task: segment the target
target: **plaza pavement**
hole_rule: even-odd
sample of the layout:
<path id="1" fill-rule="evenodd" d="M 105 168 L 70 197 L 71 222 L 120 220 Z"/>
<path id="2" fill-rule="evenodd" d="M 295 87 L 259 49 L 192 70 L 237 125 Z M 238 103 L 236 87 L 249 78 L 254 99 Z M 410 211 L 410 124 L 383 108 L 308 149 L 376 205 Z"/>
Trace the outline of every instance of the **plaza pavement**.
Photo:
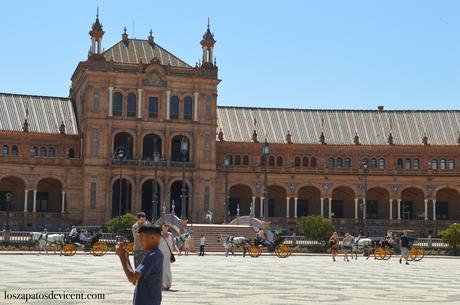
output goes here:
<path id="1" fill-rule="evenodd" d="M 366 260 L 361 257 L 356 261 L 344 262 L 341 257 L 334 264 L 328 256 L 295 256 L 285 259 L 280 259 L 274 256 L 264 256 L 257 258 L 230 257 L 226 258 L 221 255 L 210 255 L 203 257 L 192 255 L 177 257 L 177 262 L 173 264 L 173 291 L 163 292 L 163 304 L 341 304 L 460 304 L 460 259 L 425 258 L 423 261 L 409 265 L 400 265 L 396 259 L 385 261 Z M 66 302 L 30 301 L 26 304 L 39 305 L 46 304 L 71 304 L 75 305 L 94 304 L 131 304 L 133 290 L 133 286 L 126 280 L 117 257 L 113 255 L 94 257 L 90 255 L 78 255 L 71 257 L 50 256 L 22 255 L 0 255 L 0 304 L 25 304 L 21 302 L 5 301 L 4 290 L 10 293 L 59 291 L 93 293 L 105 293 L 105 301 L 70 301 Z"/>

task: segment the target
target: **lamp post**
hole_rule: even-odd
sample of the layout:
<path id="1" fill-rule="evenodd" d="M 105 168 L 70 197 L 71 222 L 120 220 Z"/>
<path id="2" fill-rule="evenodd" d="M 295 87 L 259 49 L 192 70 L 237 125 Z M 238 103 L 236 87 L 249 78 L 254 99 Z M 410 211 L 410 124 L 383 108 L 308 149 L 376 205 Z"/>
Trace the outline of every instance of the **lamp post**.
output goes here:
<path id="1" fill-rule="evenodd" d="M 363 206 L 363 217 L 362 215 L 363 221 L 363 234 L 365 229 L 366 224 L 367 204 L 367 185 L 368 165 L 368 161 L 369 160 L 365 159 L 362 161 L 362 165 L 364 176 L 364 187 Z"/>
<path id="2" fill-rule="evenodd" d="M 227 224 L 228 224 L 229 220 L 229 215 L 228 188 L 228 167 L 230 164 L 230 159 L 228 155 L 226 154 L 225 153 L 224 160 L 224 165 L 225 189 L 224 208 L 224 223 Z"/>
<path id="3" fill-rule="evenodd" d="M 119 180 L 118 209 L 118 216 L 117 235 L 117 239 L 118 239 L 121 232 L 120 231 L 122 208 L 122 160 L 124 160 L 126 156 L 126 151 L 124 147 L 118 147 L 115 151 L 114 158 L 119 161 L 120 161 L 120 173 Z"/>
<path id="4" fill-rule="evenodd" d="M 157 183 L 157 172 L 160 159 L 160 155 L 156 147 L 156 137 L 154 140 L 154 146 L 153 159 L 155 170 L 153 185 L 152 190 L 152 224 L 153 222 L 154 224 L 158 217 L 157 213 L 158 207 Z"/>
<path id="5" fill-rule="evenodd" d="M 188 142 L 186 138 L 182 136 L 181 143 L 182 163 L 182 175 L 181 196 L 181 219 L 185 220 L 186 218 L 187 220 L 186 198 L 187 194 L 186 194 L 185 173 L 185 166 L 186 158 L 188 151 Z"/>
<path id="6" fill-rule="evenodd" d="M 4 229 L 4 243 L 9 243 L 10 236 L 10 232 L 9 217 L 11 206 L 12 194 L 11 192 L 7 192 L 5 196 L 6 202 L 6 223 Z"/>
<path id="7" fill-rule="evenodd" d="M 270 153 L 270 149 L 269 144 L 266 137 L 265 137 L 265 141 L 262 145 L 262 153 L 264 157 L 265 162 L 264 175 L 264 194 L 263 211 L 263 215 L 265 220 L 267 220 L 269 215 L 268 210 L 268 199 L 269 201 L 268 195 L 269 197 L 268 188 L 268 157 Z"/>

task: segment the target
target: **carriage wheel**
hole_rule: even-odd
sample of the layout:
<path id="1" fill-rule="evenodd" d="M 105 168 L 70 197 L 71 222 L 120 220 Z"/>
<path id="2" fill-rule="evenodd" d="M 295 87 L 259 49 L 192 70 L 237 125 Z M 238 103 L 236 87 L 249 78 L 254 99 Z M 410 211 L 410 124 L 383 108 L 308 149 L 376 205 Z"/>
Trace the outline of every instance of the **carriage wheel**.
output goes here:
<path id="1" fill-rule="evenodd" d="M 63 255 L 66 256 L 71 256 L 75 255 L 76 251 L 76 246 L 74 244 L 68 243 L 64 245 L 63 250 Z"/>
<path id="2" fill-rule="evenodd" d="M 134 250 L 134 244 L 133 242 L 129 242 L 125 244 L 123 245 L 125 246 L 123 246 L 126 252 L 127 252 L 132 255 Z"/>
<path id="3" fill-rule="evenodd" d="M 422 247 L 416 246 L 412 246 L 410 250 L 410 259 L 413 261 L 419 261 L 423 259 L 425 254 L 424 250 Z"/>
<path id="4" fill-rule="evenodd" d="M 374 251 L 374 257 L 379 260 L 383 260 L 384 259 L 386 255 L 385 253 L 385 249 L 382 247 L 377 247 Z"/>
<path id="5" fill-rule="evenodd" d="M 417 247 L 413 246 L 411 246 L 409 252 L 409 260 L 412 261 L 416 260 L 418 255 L 418 252 Z"/>
<path id="6" fill-rule="evenodd" d="M 291 252 L 290 248 L 289 246 L 285 244 L 281 244 L 281 245 L 276 246 L 275 251 L 276 256 L 280 258 L 285 258 L 289 256 Z"/>
<path id="7" fill-rule="evenodd" d="M 389 260 L 392 256 L 392 252 L 390 248 L 386 247 L 385 249 L 384 247 L 385 253 L 385 257 L 382 259 L 386 260 Z"/>
<path id="8" fill-rule="evenodd" d="M 93 256 L 102 256 L 105 254 L 106 254 L 108 247 L 107 249 L 107 244 L 104 242 L 99 241 L 95 243 L 92 245 L 90 252 Z"/>
<path id="9" fill-rule="evenodd" d="M 259 257 L 261 254 L 261 249 L 257 246 L 251 246 L 249 249 L 249 255 L 252 257 Z"/>

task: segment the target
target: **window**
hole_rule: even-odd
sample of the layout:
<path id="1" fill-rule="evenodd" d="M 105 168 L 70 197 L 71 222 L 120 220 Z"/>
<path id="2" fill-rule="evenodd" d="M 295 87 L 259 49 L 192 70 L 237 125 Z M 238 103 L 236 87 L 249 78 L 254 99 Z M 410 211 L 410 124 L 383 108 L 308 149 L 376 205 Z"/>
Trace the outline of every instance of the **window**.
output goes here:
<path id="1" fill-rule="evenodd" d="M 37 156 L 38 150 L 37 152 L 37 147 L 34 146 L 33 148 L 32 146 L 31 153 L 33 157 Z"/>
<path id="2" fill-rule="evenodd" d="M 455 167 L 455 165 L 454 160 L 449 160 L 448 163 L 448 168 L 449 170 L 453 170 Z"/>
<path id="3" fill-rule="evenodd" d="M 233 156 L 232 155 L 228 155 L 229 165 L 233 165 Z"/>
<path id="4" fill-rule="evenodd" d="M 96 128 L 95 127 L 92 131 L 91 149 L 91 154 L 94 156 L 96 156 L 98 152 L 98 129 Z"/>
<path id="5" fill-rule="evenodd" d="M 377 160 L 374 158 L 372 158 L 370 164 L 370 168 L 377 168 Z"/>
<path id="6" fill-rule="evenodd" d="M 406 159 L 405 162 L 405 167 L 406 169 L 410 169 L 411 167 L 411 159 Z"/>
<path id="7" fill-rule="evenodd" d="M 39 152 L 39 156 L 42 157 L 46 157 L 47 155 L 47 151 L 45 147 L 41 147 Z"/>
<path id="8" fill-rule="evenodd" d="M 338 168 L 342 168 L 343 166 L 343 162 L 342 158 L 338 158 L 337 161 L 336 167 Z"/>
<path id="9" fill-rule="evenodd" d="M 136 115 L 136 94 L 132 93 L 129 93 L 127 99 L 127 116 L 130 117 L 135 117 Z"/>
<path id="10" fill-rule="evenodd" d="M 440 162 L 440 169 L 442 169 L 442 170 L 446 169 L 446 160 L 445 159 L 441 159 Z"/>
<path id="11" fill-rule="evenodd" d="M 99 88 L 94 88 L 93 95 L 93 112 L 99 112 L 100 108 L 100 92 Z"/>
<path id="12" fill-rule="evenodd" d="M 317 166 L 316 162 L 316 158 L 315 157 L 311 157 L 310 162 L 310 166 L 312 167 L 316 167 Z"/>
<path id="13" fill-rule="evenodd" d="M 96 206 L 96 194 L 97 196 L 96 190 L 97 192 L 96 185 L 97 187 L 96 182 L 91 182 L 90 191 L 90 206 L 91 208 L 95 208 Z"/>
<path id="14" fill-rule="evenodd" d="M 150 118 L 158 118 L 158 97 L 149 97 L 148 107 L 149 117 Z"/>
<path id="15" fill-rule="evenodd" d="M 402 169 L 403 167 L 403 160 L 402 159 L 398 159 L 397 162 L 397 167 L 398 169 Z"/>
<path id="16" fill-rule="evenodd" d="M 385 167 L 385 161 L 382 157 L 380 160 L 379 158 L 379 167 L 380 169 L 384 169 Z"/>
<path id="17" fill-rule="evenodd" d="M 75 153 L 74 149 L 70 148 L 68 151 L 68 158 L 75 158 Z"/>
<path id="18" fill-rule="evenodd" d="M 206 211 L 210 209 L 210 187 L 208 186 L 204 186 L 204 210 L 206 210 Z"/>
<path id="19" fill-rule="evenodd" d="M 2 149 L 2 154 L 4 155 L 8 155 L 9 153 L 9 147 L 6 145 L 4 145 Z"/>
<path id="20" fill-rule="evenodd" d="M 301 163 L 300 157 L 295 157 L 294 162 L 294 166 L 296 167 L 300 167 Z"/>
<path id="21" fill-rule="evenodd" d="M 270 156 L 269 159 L 269 166 L 274 166 L 275 164 L 275 157 L 274 156 Z"/>
<path id="22" fill-rule="evenodd" d="M 442 201 L 437 201 L 436 204 L 436 219 L 448 220 L 448 213 L 449 211 L 448 206 L 448 202 Z"/>
<path id="23" fill-rule="evenodd" d="M 243 165 L 249 165 L 249 159 L 248 155 L 244 155 L 243 158 Z"/>
<path id="24" fill-rule="evenodd" d="M 265 161 L 266 158 L 263 156 L 261 156 L 261 164 L 260 162 L 261 166 L 265 166 L 266 162 Z"/>
<path id="25" fill-rule="evenodd" d="M 351 168 L 351 159 L 350 158 L 346 158 L 345 161 L 345 167 L 347 168 Z"/>
<path id="26" fill-rule="evenodd" d="M 308 167 L 309 165 L 309 161 L 308 157 L 303 157 L 302 164 L 303 167 Z"/>
<path id="27" fill-rule="evenodd" d="M 12 145 L 12 155 L 17 156 L 18 154 L 18 148 L 15 144 L 13 147 Z"/>
<path id="28" fill-rule="evenodd" d="M 118 92 L 115 92 L 113 95 L 113 105 L 112 110 L 113 116 L 122 116 L 122 100 L 123 98 L 122 93 Z"/>
<path id="29" fill-rule="evenodd" d="M 206 134 L 204 140 L 204 157 L 206 161 L 209 161 L 211 158 L 211 147 L 210 149 L 211 143 L 211 136 L 208 134 Z"/>
<path id="30" fill-rule="evenodd" d="M 419 169 L 419 159 L 414 159 L 413 164 L 413 168 L 415 169 Z"/>
<path id="31" fill-rule="evenodd" d="M 183 108 L 184 114 L 184 120 L 191 120 L 192 118 L 192 98 L 189 96 L 188 96 L 184 98 L 184 110 Z"/>
<path id="32" fill-rule="evenodd" d="M 47 212 L 48 210 L 48 193 L 46 192 L 37 192 L 36 197 L 36 208 L 38 212 Z"/>
<path id="33" fill-rule="evenodd" d="M 283 166 L 283 158 L 280 156 L 278 156 L 276 160 L 276 166 Z"/>
<path id="34" fill-rule="evenodd" d="M 234 161 L 235 165 L 241 165 L 241 156 L 240 155 L 236 155 L 235 158 L 235 163 Z"/>
<path id="35" fill-rule="evenodd" d="M 434 158 L 431 162 L 431 168 L 433 169 L 437 169 L 437 160 L 435 159 Z"/>
<path id="36" fill-rule="evenodd" d="M 56 151 L 54 147 L 50 147 L 52 148 L 49 148 L 48 152 L 48 156 L 50 157 L 54 157 L 52 158 L 56 157 Z"/>
<path id="37" fill-rule="evenodd" d="M 176 96 L 172 96 L 170 99 L 170 118 L 173 119 L 179 119 L 179 98 Z"/>
<path id="38" fill-rule="evenodd" d="M 334 168 L 334 160 L 333 158 L 329 158 L 327 162 L 327 168 Z"/>
<path id="39" fill-rule="evenodd" d="M 212 113 L 211 105 L 211 101 L 212 97 L 209 95 L 206 96 L 205 109 L 205 119 L 207 120 L 211 120 L 211 111 Z"/>

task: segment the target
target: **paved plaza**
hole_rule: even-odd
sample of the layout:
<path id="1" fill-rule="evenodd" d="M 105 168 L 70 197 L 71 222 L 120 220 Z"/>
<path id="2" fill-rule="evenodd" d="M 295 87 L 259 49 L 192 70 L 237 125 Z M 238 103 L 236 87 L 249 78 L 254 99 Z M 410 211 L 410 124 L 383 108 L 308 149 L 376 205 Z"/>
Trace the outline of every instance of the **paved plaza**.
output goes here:
<path id="1" fill-rule="evenodd" d="M 163 304 L 354 304 L 460 304 L 460 259 L 425 258 L 422 262 L 401 266 L 396 259 L 385 261 L 366 260 L 362 258 L 348 263 L 340 259 L 333 264 L 328 256 L 293 256 L 287 259 L 280 259 L 273 256 L 265 256 L 258 258 L 226 257 L 219 255 L 211 255 L 200 257 L 194 255 L 186 257 L 181 255 L 173 266 L 173 286 L 174 290 L 163 294 Z M 25 304 L 20 302 L 4 301 L 4 290 L 10 293 L 28 292 L 26 293 L 57 291 L 93 293 L 105 293 L 105 301 L 69 301 L 65 304 L 131 304 L 133 290 L 133 286 L 126 280 L 117 257 L 113 255 L 94 257 L 90 255 L 78 255 L 71 257 L 51 256 L 21 255 L 0 255 L 0 285 L 1 289 L 0 304 Z M 38 301 L 30 301 L 26 304 L 62 304 L 62 302 Z"/>

